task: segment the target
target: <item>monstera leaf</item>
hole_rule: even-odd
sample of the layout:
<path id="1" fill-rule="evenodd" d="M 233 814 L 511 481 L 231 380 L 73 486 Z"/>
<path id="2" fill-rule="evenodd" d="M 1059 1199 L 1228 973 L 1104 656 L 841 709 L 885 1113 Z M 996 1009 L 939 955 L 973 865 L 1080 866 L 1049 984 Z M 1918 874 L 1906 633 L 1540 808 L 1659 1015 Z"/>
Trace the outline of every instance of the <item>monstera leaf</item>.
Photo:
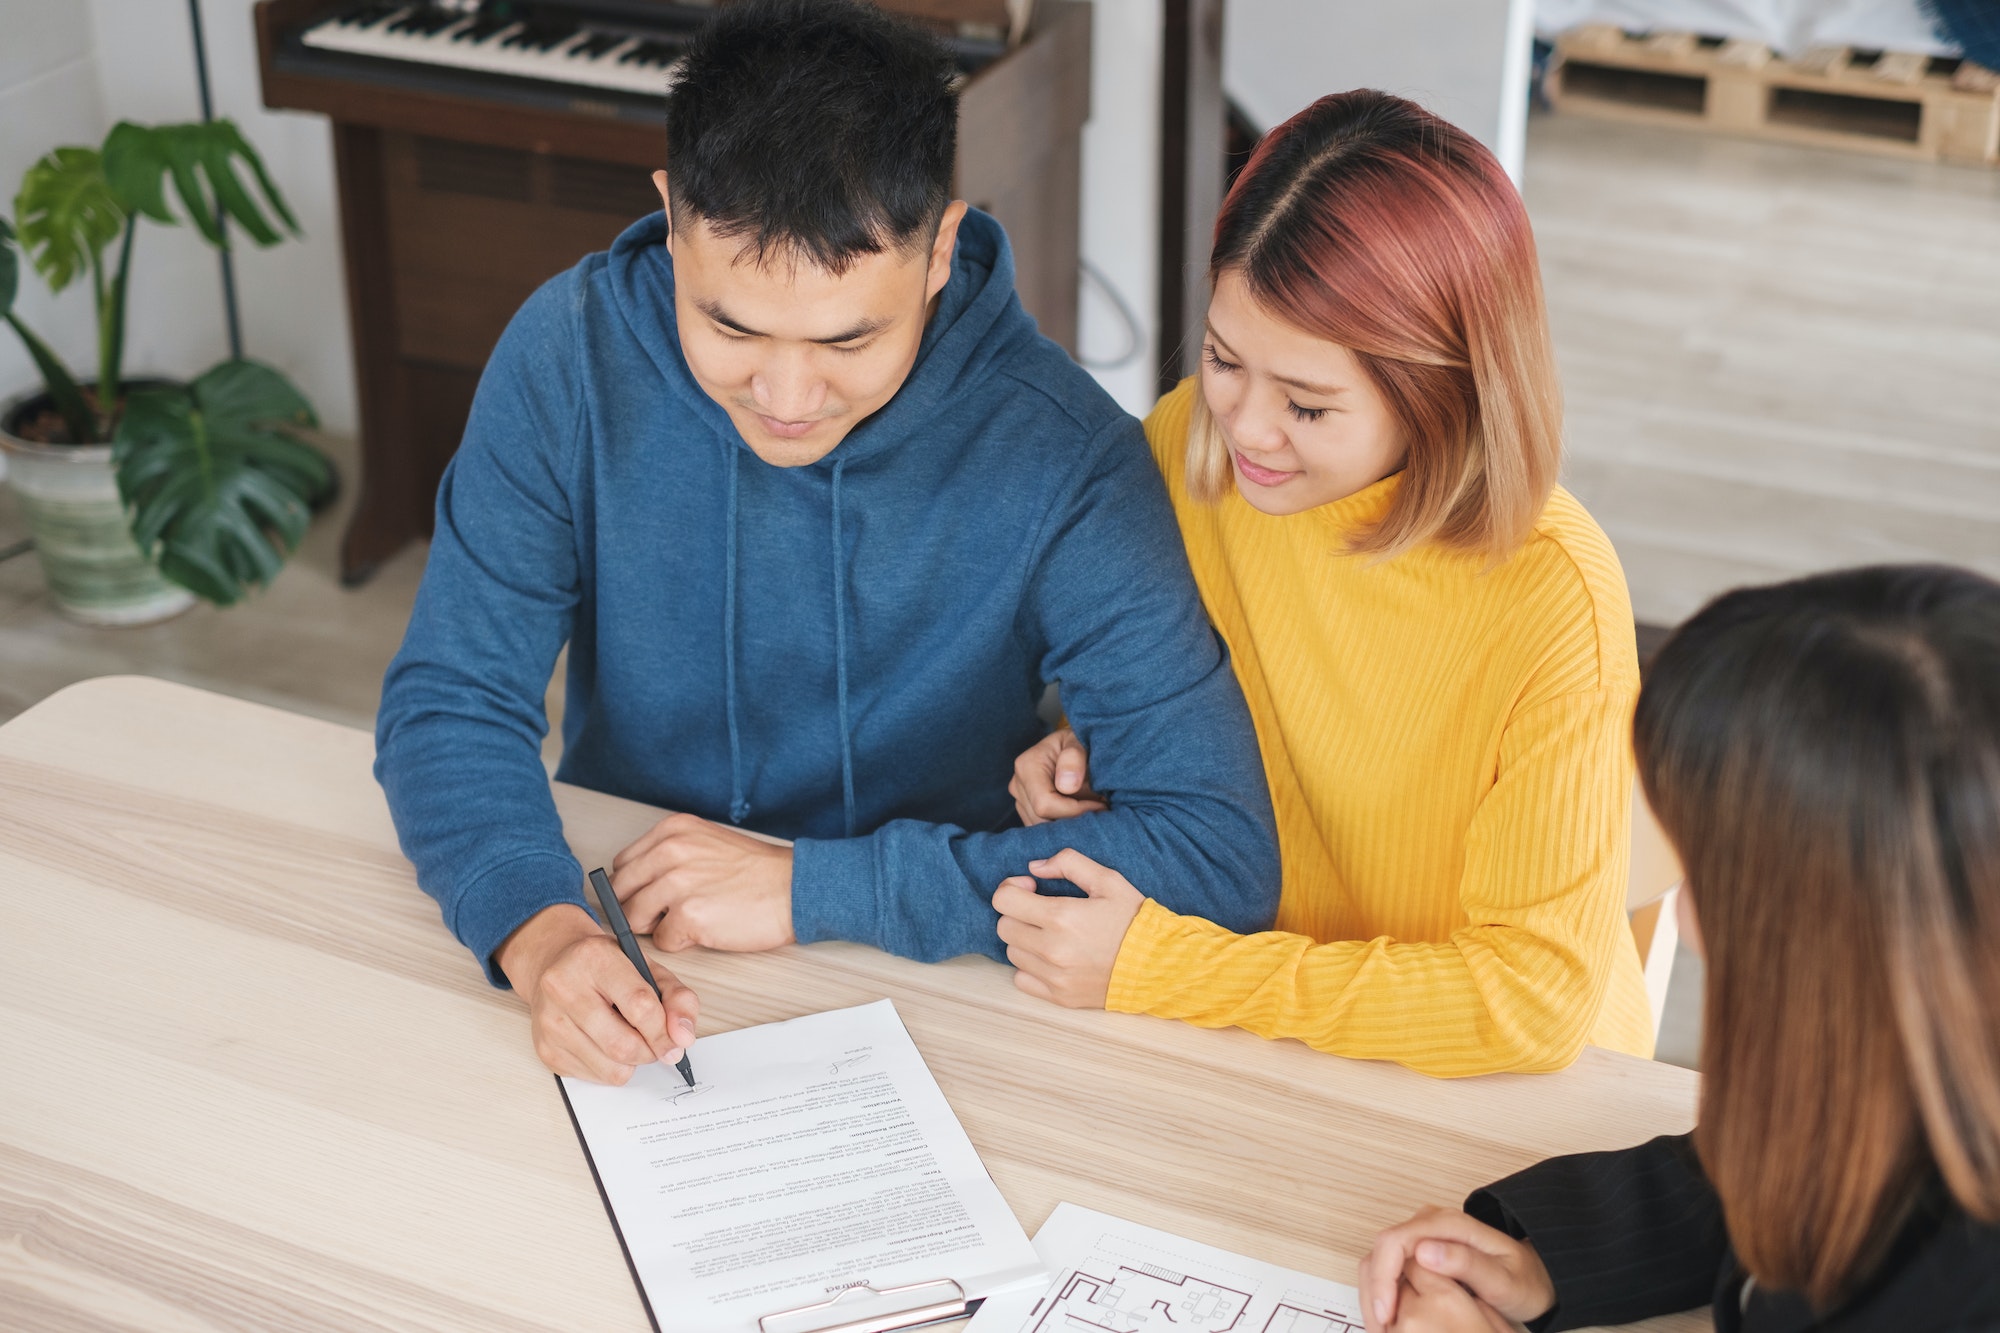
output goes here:
<path id="1" fill-rule="evenodd" d="M 122 346 L 126 263 L 134 234 L 130 211 L 114 195 L 104 175 L 101 154 L 96 150 L 74 146 L 55 149 L 27 169 L 15 202 L 20 242 L 52 292 L 61 292 L 87 271 L 91 276 L 100 324 L 99 404 L 106 419 L 115 409 Z M 72 378 L 51 351 L 10 314 L 9 321 L 33 357 L 74 444 L 101 441 L 100 414 L 90 410 Z M 116 268 L 107 274 L 103 251 L 124 235 Z"/>
<path id="2" fill-rule="evenodd" d="M 98 267 L 104 248 L 119 236 L 129 216 L 108 184 L 99 151 L 80 147 L 61 147 L 50 152 L 26 170 L 14 205 L 21 243 L 52 291 L 61 292 L 83 272 Z"/>
<path id="3" fill-rule="evenodd" d="M 131 210 L 170 225 L 177 220 L 167 203 L 166 182 L 170 177 L 187 217 L 213 246 L 225 243 L 216 221 L 218 208 L 261 245 L 273 245 L 282 237 L 236 172 L 236 162 L 242 162 L 278 223 L 295 236 L 300 232 L 296 221 L 256 153 L 231 121 L 220 120 L 151 127 L 121 121 L 108 135 L 102 149 L 102 172 L 114 197 Z"/>
<path id="4" fill-rule="evenodd" d="M 220 607 L 234 603 L 251 588 L 267 585 L 305 533 L 311 508 L 331 491 L 334 474 L 325 456 L 290 433 L 292 428 L 317 424 L 304 397 L 278 372 L 253 361 L 223 362 L 184 388 L 148 388 L 131 393 L 113 443 L 119 488 L 131 512 L 134 537 L 166 577 Z"/>
<path id="5" fill-rule="evenodd" d="M 12 305 L 18 293 L 19 263 L 13 227 L 0 217 L 0 316 L 17 334 L 42 375 L 52 402 L 71 433 L 73 443 L 95 440 L 95 420 L 83 393 L 59 358 L 13 314 Z"/>

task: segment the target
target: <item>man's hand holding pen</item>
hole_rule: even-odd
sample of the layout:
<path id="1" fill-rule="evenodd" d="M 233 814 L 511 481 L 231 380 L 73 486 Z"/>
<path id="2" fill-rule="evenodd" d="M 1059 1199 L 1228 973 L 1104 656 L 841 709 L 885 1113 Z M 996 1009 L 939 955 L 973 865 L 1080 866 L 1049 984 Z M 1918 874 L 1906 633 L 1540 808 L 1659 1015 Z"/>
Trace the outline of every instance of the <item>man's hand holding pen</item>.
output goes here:
<path id="1" fill-rule="evenodd" d="M 498 964 L 530 1008 L 535 1052 L 552 1072 L 605 1084 L 624 1085 L 638 1066 L 655 1061 L 674 1065 L 694 1040 L 700 1001 L 669 970 L 651 966 L 659 995 L 640 976 L 614 939 L 583 908 L 565 903 L 541 911 L 510 936 L 498 953 Z"/>
<path id="2" fill-rule="evenodd" d="M 616 1086 L 628 1082 L 637 1066 L 656 1060 L 673 1066 L 694 1040 L 699 1001 L 670 971 L 646 961 L 660 992 L 655 994 L 612 936 L 583 908 L 565 904 L 545 909 L 519 928 L 498 951 L 498 964 L 530 1008 L 534 1047 L 552 1072 Z M 610 884 L 632 929 L 668 952 L 700 947 L 737 951 L 763 950 L 791 943 L 791 845 L 758 839 L 692 815 L 667 815 L 615 857 Z"/>

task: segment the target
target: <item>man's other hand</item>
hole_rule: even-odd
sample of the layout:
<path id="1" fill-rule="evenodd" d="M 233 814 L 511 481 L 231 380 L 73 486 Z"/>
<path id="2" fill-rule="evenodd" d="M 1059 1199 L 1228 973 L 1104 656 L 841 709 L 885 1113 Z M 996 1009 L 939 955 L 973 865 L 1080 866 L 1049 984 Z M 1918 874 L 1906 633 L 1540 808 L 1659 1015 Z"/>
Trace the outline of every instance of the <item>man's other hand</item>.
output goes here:
<path id="1" fill-rule="evenodd" d="M 611 880 L 634 932 L 651 934 L 656 946 L 671 953 L 696 946 L 729 951 L 762 951 L 794 942 L 791 897 L 793 854 L 790 845 L 765 841 L 690 814 L 672 814 L 614 857 Z"/>
<path id="2" fill-rule="evenodd" d="M 566 904 L 543 909 L 512 934 L 497 953 L 498 964 L 530 1008 L 534 1047 L 539 1058 L 554 1073 L 612 1085 L 626 1084 L 638 1066 L 655 1061 L 673 1065 L 694 1041 L 699 1001 L 671 972 L 654 965 L 651 970 L 665 1002 L 656 997 L 618 945 L 583 908 Z"/>
<path id="3" fill-rule="evenodd" d="M 1070 728 L 1063 726 L 1017 757 L 1009 788 L 1024 826 L 1054 821 L 1108 808 L 1108 803 L 1088 786 L 1088 753 Z"/>

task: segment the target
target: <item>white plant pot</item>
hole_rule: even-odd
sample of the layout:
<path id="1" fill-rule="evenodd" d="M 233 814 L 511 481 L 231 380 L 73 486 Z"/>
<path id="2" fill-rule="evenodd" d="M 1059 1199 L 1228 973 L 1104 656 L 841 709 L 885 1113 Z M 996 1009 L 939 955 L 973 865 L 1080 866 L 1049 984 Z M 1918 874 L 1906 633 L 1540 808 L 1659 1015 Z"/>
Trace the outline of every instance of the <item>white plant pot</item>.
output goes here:
<path id="1" fill-rule="evenodd" d="M 110 445 L 50 445 L 20 439 L 8 430 L 20 410 L 40 393 L 21 394 L 0 407 L 0 454 L 5 460 L 4 477 L 19 499 L 55 606 L 70 619 L 96 626 L 133 626 L 161 621 L 187 610 L 196 600 L 194 594 L 164 579 L 134 542 L 116 482 Z"/>

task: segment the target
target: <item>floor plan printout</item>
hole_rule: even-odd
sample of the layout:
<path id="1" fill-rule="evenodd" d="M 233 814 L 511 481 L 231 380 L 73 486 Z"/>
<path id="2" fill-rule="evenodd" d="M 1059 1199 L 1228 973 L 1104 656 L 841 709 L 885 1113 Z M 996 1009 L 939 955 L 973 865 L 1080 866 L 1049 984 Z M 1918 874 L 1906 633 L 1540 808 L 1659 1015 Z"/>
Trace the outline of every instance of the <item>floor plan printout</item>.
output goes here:
<path id="1" fill-rule="evenodd" d="M 1046 1270 L 965 1135 L 890 1000 L 702 1038 L 690 1051 L 698 1083 L 689 1089 L 672 1069 L 643 1066 L 623 1088 L 562 1079 L 565 1095 L 657 1326 L 668 1333 L 757 1333 L 759 1317 L 826 1301 L 856 1283 L 884 1289 L 950 1278 L 970 1297 L 1034 1293 L 1046 1283 Z"/>
<path id="2" fill-rule="evenodd" d="M 988 1300 L 965 1333 L 1364 1333 L 1356 1289 L 1280 1267 L 1062 1202 L 1035 1237 L 1034 1248 L 1057 1279 L 1038 1297 L 998 1297 Z"/>

